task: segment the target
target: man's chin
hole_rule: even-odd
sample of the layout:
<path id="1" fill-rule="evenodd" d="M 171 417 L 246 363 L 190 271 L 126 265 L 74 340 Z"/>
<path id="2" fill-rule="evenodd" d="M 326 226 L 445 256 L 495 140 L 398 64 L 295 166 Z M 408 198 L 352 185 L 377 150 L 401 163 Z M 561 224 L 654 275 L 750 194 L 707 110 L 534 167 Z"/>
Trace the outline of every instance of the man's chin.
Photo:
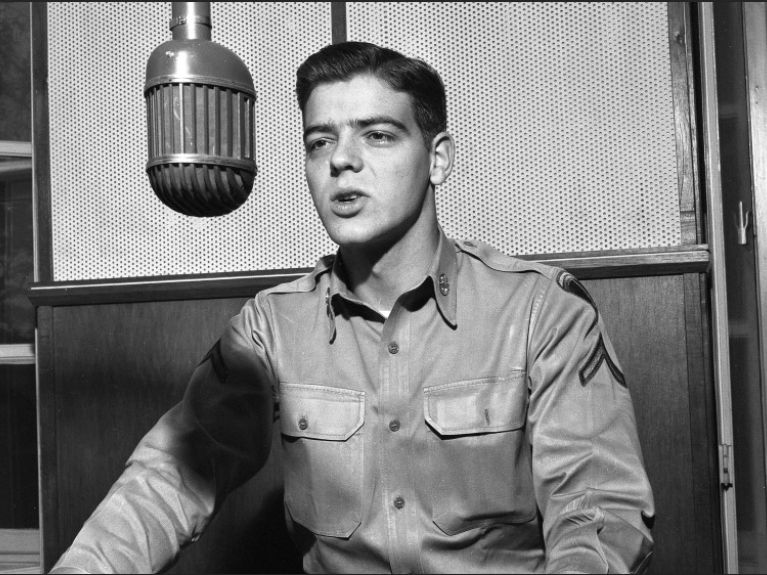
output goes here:
<path id="1" fill-rule="evenodd" d="M 343 251 L 362 253 L 368 254 L 372 257 L 387 252 L 405 236 L 394 229 L 377 229 L 370 225 L 360 225 L 358 226 L 341 226 L 330 229 L 326 228 L 331 239 Z"/>
<path id="2" fill-rule="evenodd" d="M 369 233 L 352 236 L 337 237 L 339 238 L 330 237 L 338 245 L 341 252 L 362 254 L 366 254 L 374 258 L 382 253 L 387 251 L 391 242 L 387 242 L 385 238 L 381 238 Z"/>
<path id="3" fill-rule="evenodd" d="M 363 249 L 367 246 L 376 243 L 376 236 L 372 233 L 370 229 L 363 226 L 350 226 L 337 226 L 330 229 L 326 228 L 331 240 L 343 249 L 349 249 L 358 250 Z"/>
<path id="4" fill-rule="evenodd" d="M 354 251 L 364 251 L 374 246 L 374 243 L 368 238 L 342 238 L 336 239 L 331 237 L 341 250 Z"/>

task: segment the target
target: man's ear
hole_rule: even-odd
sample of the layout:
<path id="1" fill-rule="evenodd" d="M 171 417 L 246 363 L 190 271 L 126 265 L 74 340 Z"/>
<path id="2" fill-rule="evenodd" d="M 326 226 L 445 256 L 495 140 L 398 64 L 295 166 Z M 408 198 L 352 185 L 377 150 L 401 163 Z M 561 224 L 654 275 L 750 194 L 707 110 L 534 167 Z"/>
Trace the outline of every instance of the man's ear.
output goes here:
<path id="1" fill-rule="evenodd" d="M 453 166 L 455 153 L 455 146 L 452 137 L 446 132 L 441 132 L 432 139 L 431 156 L 430 181 L 435 187 L 445 182 L 450 174 Z"/>

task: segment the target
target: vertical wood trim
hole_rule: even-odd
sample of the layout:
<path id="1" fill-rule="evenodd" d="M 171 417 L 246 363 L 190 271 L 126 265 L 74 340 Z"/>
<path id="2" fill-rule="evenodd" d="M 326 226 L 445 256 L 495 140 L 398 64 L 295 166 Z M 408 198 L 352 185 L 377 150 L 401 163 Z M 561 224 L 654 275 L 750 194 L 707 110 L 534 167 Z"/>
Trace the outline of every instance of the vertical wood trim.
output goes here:
<path id="1" fill-rule="evenodd" d="M 47 2 L 31 2 L 31 33 L 32 84 L 33 96 L 32 104 L 33 124 L 32 134 L 33 146 L 33 174 L 34 250 L 35 258 L 34 273 L 35 281 L 53 281 L 51 200 L 50 189 L 50 151 L 48 87 L 48 47 Z"/>
<path id="2" fill-rule="evenodd" d="M 712 2 L 697 3 L 699 32 L 702 132 L 704 148 L 708 243 L 711 252 L 710 281 L 712 344 L 712 353 L 717 410 L 719 444 L 722 451 L 731 447 L 733 443 L 730 371 L 729 336 L 724 240 L 724 222 L 721 187 L 716 70 L 714 20 Z M 736 514 L 736 487 L 721 491 L 722 539 L 725 572 L 738 573 L 737 521 Z M 728 466 L 731 472 L 735 467 L 731 448 Z M 720 454 L 720 469 L 724 468 L 723 454 Z"/>
<path id="3" fill-rule="evenodd" d="M 767 101 L 764 93 L 767 87 L 767 9 L 764 2 L 744 2 L 743 6 L 744 16 L 744 35 L 751 158 L 751 163 L 753 182 L 752 213 L 752 230 L 756 231 L 759 224 L 767 225 L 767 144 Z M 749 236 L 747 241 L 754 241 L 755 252 L 760 369 L 762 405 L 762 414 L 763 420 L 767 415 L 767 335 L 767 239 L 763 233 Z M 767 478 L 767 468 L 762 471 Z M 767 451 L 764 458 L 767 466 Z"/>
<path id="4" fill-rule="evenodd" d="M 37 307 L 36 347 L 37 351 L 38 445 L 39 460 L 38 464 L 40 495 L 41 563 L 44 572 L 48 572 L 58 558 L 56 556 L 60 549 L 59 545 L 58 484 L 57 415 L 55 380 L 53 307 Z"/>
<path id="5" fill-rule="evenodd" d="M 696 244 L 698 240 L 698 218 L 696 197 L 697 187 L 694 150 L 695 142 L 695 126 L 692 102 L 694 95 L 689 66 L 691 58 L 689 30 L 689 18 L 688 3 L 680 2 L 668 2 L 668 26 L 671 81 L 676 137 L 676 148 L 681 236 L 682 245 Z"/>
<path id="6" fill-rule="evenodd" d="M 697 239 L 696 243 L 706 243 L 706 223 L 702 197 L 703 196 L 701 171 L 703 171 L 702 162 L 702 156 L 699 149 L 700 141 L 700 129 L 702 125 L 700 117 L 700 106 L 698 100 L 698 85 L 696 81 L 699 75 L 699 64 L 697 55 L 695 33 L 692 22 L 691 3 L 683 2 L 684 9 L 687 55 L 688 98 L 690 110 L 691 152 L 691 163 L 693 178 L 693 193 L 694 209 L 697 223 L 696 230 Z"/>
<path id="7" fill-rule="evenodd" d="M 723 567 L 720 542 L 721 534 L 721 519 L 719 509 L 719 485 L 717 451 L 711 447 L 717 445 L 715 403 L 711 373 L 711 358 L 708 334 L 709 334 L 707 284 L 706 274 L 684 274 L 683 279 L 684 291 L 688 386 L 690 417 L 690 432 L 692 463 L 692 485 L 694 508 L 694 537 L 696 564 L 694 572 L 721 572 Z"/>
<path id="8" fill-rule="evenodd" d="M 331 6 L 332 43 L 335 44 L 343 42 L 347 40 L 346 2 L 332 1 Z"/>

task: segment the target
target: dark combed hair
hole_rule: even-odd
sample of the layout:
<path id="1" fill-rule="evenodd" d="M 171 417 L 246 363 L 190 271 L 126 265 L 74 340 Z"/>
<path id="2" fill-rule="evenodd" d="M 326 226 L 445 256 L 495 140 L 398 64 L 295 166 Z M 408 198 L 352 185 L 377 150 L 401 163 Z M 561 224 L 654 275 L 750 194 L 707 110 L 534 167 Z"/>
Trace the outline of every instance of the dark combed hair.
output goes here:
<path id="1" fill-rule="evenodd" d="M 416 122 L 424 137 L 427 147 L 438 133 L 446 130 L 447 124 L 446 96 L 444 85 L 438 73 L 428 63 L 416 58 L 411 58 L 391 49 L 364 42 L 345 42 L 326 46 L 305 60 L 297 70 L 296 91 L 299 107 L 303 113 L 313 89 L 322 84 L 349 80 L 357 75 L 370 74 L 396 91 L 406 93 L 411 97 Z"/>

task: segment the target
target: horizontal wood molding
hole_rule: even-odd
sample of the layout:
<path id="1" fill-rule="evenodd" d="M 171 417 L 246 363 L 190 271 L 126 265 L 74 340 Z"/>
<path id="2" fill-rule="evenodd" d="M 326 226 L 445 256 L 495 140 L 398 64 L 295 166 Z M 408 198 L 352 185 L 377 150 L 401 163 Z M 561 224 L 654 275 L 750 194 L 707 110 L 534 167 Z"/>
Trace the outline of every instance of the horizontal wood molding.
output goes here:
<path id="1" fill-rule="evenodd" d="M 262 272 L 249 272 L 192 276 L 131 278 L 61 282 L 39 282 L 30 286 L 27 294 L 35 306 L 77 305 L 239 297 L 250 297 L 260 290 L 296 279 L 308 272 L 311 268 Z M 581 279 L 645 276 L 708 272 L 709 258 L 708 245 L 700 245 L 649 249 L 520 256 L 521 259 L 562 267 Z"/>
<path id="2" fill-rule="evenodd" d="M 85 305 L 91 304 L 122 303 L 239 297 L 250 297 L 260 290 L 301 277 L 311 269 L 282 270 L 267 272 L 244 272 L 237 274 L 216 274 L 193 276 L 171 276 L 63 282 L 38 283 L 30 286 L 27 295 L 35 306 Z"/>
<path id="3" fill-rule="evenodd" d="M 0 529 L 0 573 L 41 573 L 40 560 L 40 534 L 38 529 Z"/>
<path id="4" fill-rule="evenodd" d="M 34 344 L 0 344 L 0 365 L 27 365 L 35 363 L 35 353 Z"/>
<path id="5" fill-rule="evenodd" d="M 0 143 L 0 156 L 17 157 L 32 158 L 32 146 L 31 142 L 19 141 L 10 141 L 2 140 Z"/>
<path id="6" fill-rule="evenodd" d="M 709 252 L 707 244 L 698 244 L 663 248 L 655 248 L 639 250 L 622 250 L 568 254 L 551 254 L 531 256 L 523 256 L 520 258 L 556 266 L 566 269 L 581 279 L 588 279 L 669 275 L 689 273 L 707 273 L 709 264 Z"/>

